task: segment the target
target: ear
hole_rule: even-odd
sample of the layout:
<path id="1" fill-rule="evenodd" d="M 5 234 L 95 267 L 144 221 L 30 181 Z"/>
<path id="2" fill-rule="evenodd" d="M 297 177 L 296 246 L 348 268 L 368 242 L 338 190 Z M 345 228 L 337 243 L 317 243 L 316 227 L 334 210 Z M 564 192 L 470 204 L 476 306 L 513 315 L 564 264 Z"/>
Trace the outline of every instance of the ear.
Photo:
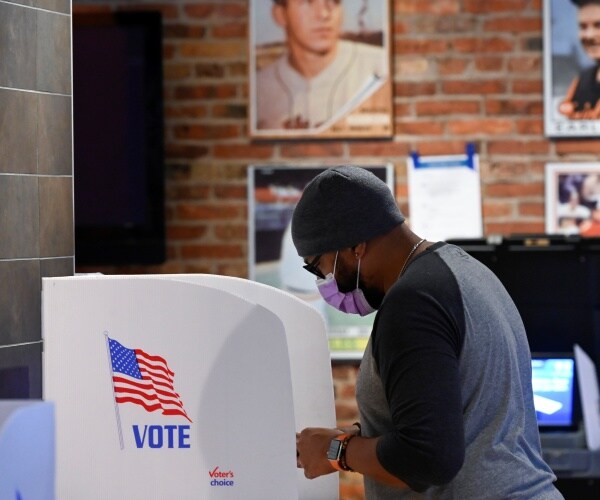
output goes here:
<path id="1" fill-rule="evenodd" d="M 286 7 L 282 5 L 275 3 L 272 7 L 272 16 L 278 26 L 285 30 L 287 26 L 287 16 Z"/>
<path id="2" fill-rule="evenodd" d="M 353 247 L 352 250 L 356 259 L 362 259 L 366 252 L 367 246 L 367 242 L 363 242 Z"/>

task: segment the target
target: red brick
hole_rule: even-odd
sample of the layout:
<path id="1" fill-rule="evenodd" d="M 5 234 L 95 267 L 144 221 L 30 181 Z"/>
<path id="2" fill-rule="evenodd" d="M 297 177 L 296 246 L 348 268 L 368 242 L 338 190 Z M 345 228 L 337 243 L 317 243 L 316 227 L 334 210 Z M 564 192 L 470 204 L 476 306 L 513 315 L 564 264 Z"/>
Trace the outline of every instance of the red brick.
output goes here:
<path id="1" fill-rule="evenodd" d="M 543 103 L 541 99 L 532 100 L 518 99 L 513 98 L 499 99 L 490 98 L 485 100 L 485 110 L 487 115 L 512 115 L 517 114 L 530 116 L 534 115 L 542 115 L 543 111 Z"/>
<path id="2" fill-rule="evenodd" d="M 488 141 L 488 154 L 492 155 L 499 154 L 529 155 L 536 154 L 548 154 L 550 149 L 549 142 L 543 139 L 537 140 L 494 140 Z"/>
<path id="3" fill-rule="evenodd" d="M 246 200 L 247 196 L 247 187 L 244 185 L 217 185 L 213 187 L 216 198 L 223 199 Z"/>
<path id="4" fill-rule="evenodd" d="M 218 85 L 206 85 L 184 86 L 178 86 L 175 90 L 175 98 L 188 100 L 193 99 L 212 99 L 216 98 L 220 99 L 225 98 L 236 97 L 238 88 L 235 84 L 220 84 Z"/>
<path id="5" fill-rule="evenodd" d="M 336 418 L 346 420 L 357 419 L 359 418 L 358 411 L 356 404 L 346 404 L 337 402 L 335 408 Z"/>
<path id="6" fill-rule="evenodd" d="M 506 180 L 513 181 L 520 176 L 523 176 L 527 171 L 527 164 L 521 159 L 511 161 L 507 160 L 503 161 L 494 161 L 490 163 L 482 168 L 486 170 L 488 174 L 487 176 L 488 180 L 499 181 Z"/>
<path id="7" fill-rule="evenodd" d="M 181 256 L 185 259 L 194 259 L 205 258 L 214 259 L 241 258 L 245 256 L 245 252 L 240 245 L 212 244 L 200 244 L 198 245 L 182 245 L 180 249 Z"/>
<path id="8" fill-rule="evenodd" d="M 176 209 L 177 216 L 179 220 L 214 220 L 233 219 L 239 217 L 241 214 L 240 208 L 232 205 L 207 205 L 181 204 Z"/>
<path id="9" fill-rule="evenodd" d="M 435 155 L 444 155 L 465 154 L 465 141 L 439 140 L 435 141 L 420 141 L 416 143 L 416 149 L 420 155 L 426 156 Z M 407 196 L 407 192 L 402 195 Z"/>
<path id="10" fill-rule="evenodd" d="M 195 104 L 185 105 L 180 103 L 177 105 L 169 106 L 165 108 L 165 116 L 168 118 L 202 118 L 208 116 L 208 109 L 206 105 L 202 104 Z"/>
<path id="11" fill-rule="evenodd" d="M 465 0 L 463 3 L 463 11 L 469 13 L 475 13 L 479 14 L 488 13 L 513 12 L 520 14 L 525 11 L 529 2 L 526 0 L 489 0 L 485 1 L 477 0 Z"/>
<path id="12" fill-rule="evenodd" d="M 211 116 L 215 118 L 247 118 L 247 104 L 214 104 L 211 109 Z"/>
<path id="13" fill-rule="evenodd" d="M 199 41 L 200 42 L 187 41 L 180 44 L 179 52 L 182 57 L 193 58 L 201 57 L 212 58 L 225 58 L 245 56 L 247 53 L 247 41 L 234 41 L 228 40 L 226 41 L 213 42 Z"/>
<path id="14" fill-rule="evenodd" d="M 481 52 L 485 53 L 502 52 L 512 52 L 515 48 L 515 43 L 512 39 L 499 37 L 480 38 L 470 37 L 453 39 L 450 44 L 450 49 L 463 53 L 470 53 Z"/>
<path id="15" fill-rule="evenodd" d="M 438 60 L 438 65 L 439 71 L 441 75 L 456 75 L 464 73 L 470 63 L 470 61 L 466 59 L 450 58 Z"/>
<path id="16" fill-rule="evenodd" d="M 214 229 L 214 233 L 216 238 L 221 241 L 246 241 L 248 237 L 248 227 L 245 225 L 228 224 L 223 226 L 216 226 Z"/>
<path id="17" fill-rule="evenodd" d="M 486 184 L 484 191 L 484 196 L 492 198 L 499 198 L 506 197 L 513 198 L 535 196 L 544 196 L 544 187 L 541 183 L 535 184 L 499 183 L 501 184 Z"/>
<path id="18" fill-rule="evenodd" d="M 343 155 L 343 145 L 338 142 L 319 142 L 309 143 L 304 142 L 292 144 L 288 143 L 280 145 L 280 153 L 282 157 L 300 158 L 309 157 L 332 157 L 338 157 Z"/>
<path id="19" fill-rule="evenodd" d="M 443 15 L 457 14 L 460 10 L 460 2 L 457 0 L 437 0 L 433 2 L 418 0 L 395 0 L 392 4 L 395 12 L 402 15 L 406 14 L 425 13 Z"/>
<path id="20" fill-rule="evenodd" d="M 207 147 L 202 145 L 180 144 L 176 144 L 168 143 L 166 146 L 166 156 L 171 159 L 193 159 L 206 156 L 209 151 Z"/>
<path id="21" fill-rule="evenodd" d="M 510 58 L 508 62 L 508 69 L 512 72 L 516 72 L 522 74 L 528 72 L 539 72 L 542 67 L 542 58 L 541 54 L 537 55 L 514 57 Z"/>
<path id="22" fill-rule="evenodd" d="M 448 50 L 448 43 L 443 40 L 417 39 L 399 39 L 394 44 L 394 53 L 397 55 L 433 54 L 438 53 L 446 53 Z"/>
<path id="23" fill-rule="evenodd" d="M 436 84 L 433 82 L 408 82 L 395 82 L 394 87 L 395 95 L 398 96 L 408 97 L 428 95 L 432 95 L 436 93 Z"/>
<path id="24" fill-rule="evenodd" d="M 198 239 L 202 237 L 206 234 L 207 230 L 206 226 L 196 226 L 198 225 L 190 226 L 177 225 L 175 226 L 167 226 L 167 236 L 168 240 L 172 241 L 179 240 L 185 240 Z"/>
<path id="25" fill-rule="evenodd" d="M 483 26 L 483 31 L 487 33 L 496 31 L 499 32 L 512 33 L 541 32 L 542 28 L 542 21 L 539 15 L 535 17 L 510 17 L 494 18 L 485 22 Z"/>
<path id="26" fill-rule="evenodd" d="M 216 144 L 213 150 L 213 153 L 216 158 L 236 158 L 259 159 L 268 159 L 273 155 L 274 149 L 273 145 L 251 144 Z"/>
<path id="27" fill-rule="evenodd" d="M 545 206 L 543 202 L 535 203 L 521 202 L 519 205 L 519 214 L 526 217 L 535 216 L 540 217 L 544 217 L 545 213 Z"/>
<path id="28" fill-rule="evenodd" d="M 248 32 L 247 28 L 247 24 L 237 23 L 230 23 L 213 27 L 212 31 L 212 35 L 216 38 L 237 38 L 246 37 Z"/>
<path id="29" fill-rule="evenodd" d="M 85 5 L 73 3 L 72 8 L 72 13 L 74 14 L 85 13 L 91 13 L 95 14 L 102 13 L 109 13 L 113 9 L 108 5 Z"/>
<path id="30" fill-rule="evenodd" d="M 535 234 L 540 234 L 545 232 L 545 225 L 543 221 L 538 222 L 487 222 L 484 224 L 485 234 L 489 235 L 494 234 L 498 234 L 506 236 L 512 235 Z"/>
<path id="31" fill-rule="evenodd" d="M 377 141 L 375 142 L 354 142 L 349 144 L 349 153 L 350 157 L 394 157 L 407 155 L 410 151 L 410 147 L 406 142 L 384 141 Z"/>
<path id="32" fill-rule="evenodd" d="M 229 17 L 236 18 L 248 18 L 248 9 L 244 1 L 244 4 L 238 3 L 239 4 L 229 3 L 217 3 L 217 14 L 219 18 L 225 18 Z"/>
<path id="33" fill-rule="evenodd" d="M 442 82 L 442 92 L 446 94 L 462 94 L 466 95 L 473 94 L 477 95 L 488 94 L 493 94 L 504 93 L 506 90 L 506 84 L 502 81 L 495 79 L 493 80 L 455 80 Z"/>
<path id="34" fill-rule="evenodd" d="M 516 129 L 519 134 L 534 135 L 543 135 L 543 124 L 542 117 L 537 118 L 533 118 L 529 119 L 521 118 L 515 121 Z"/>
<path id="35" fill-rule="evenodd" d="M 395 123 L 395 133 L 403 135 L 442 135 L 444 131 L 444 124 L 438 121 L 413 121 L 403 120 Z"/>
<path id="36" fill-rule="evenodd" d="M 157 3 L 152 3 L 144 3 L 132 5 L 128 4 L 123 4 L 118 6 L 117 9 L 120 11 L 137 11 L 158 10 L 162 13 L 163 19 L 174 19 L 178 17 L 178 6 L 168 3 L 161 4 Z"/>
<path id="37" fill-rule="evenodd" d="M 555 142 L 556 153 L 559 154 L 596 154 L 600 153 L 600 141 L 597 139 L 583 139 L 579 140 L 575 139 L 560 139 Z"/>
<path id="38" fill-rule="evenodd" d="M 165 81 L 174 80 L 179 80 L 184 79 L 192 75 L 192 67 L 188 64 L 181 64 L 173 63 L 171 64 L 164 64 L 164 77 Z"/>
<path id="39" fill-rule="evenodd" d="M 484 56 L 477 56 L 475 59 L 475 67 L 478 71 L 487 72 L 495 72 L 500 71 L 504 69 L 505 62 L 505 58 L 500 56 L 492 56 L 486 55 Z"/>
<path id="40" fill-rule="evenodd" d="M 208 185 L 188 184 L 170 186 L 168 192 L 171 199 L 175 201 L 186 200 L 200 200 L 207 199 L 211 192 L 211 187 Z"/>
<path id="41" fill-rule="evenodd" d="M 477 114 L 481 111 L 479 102 L 471 100 L 455 100 L 453 101 L 425 101 L 416 103 L 416 114 L 419 116 L 436 116 L 452 114 Z"/>
<path id="42" fill-rule="evenodd" d="M 163 27 L 163 35 L 165 39 L 190 38 L 204 38 L 206 34 L 206 28 L 203 26 L 199 26 L 177 23 L 179 24 L 165 24 Z"/>
<path id="43" fill-rule="evenodd" d="M 513 120 L 501 118 L 482 118 L 480 119 L 458 120 L 452 120 L 448 122 L 447 126 L 449 133 L 462 135 L 467 134 L 477 134 L 475 135 L 488 134 L 492 135 L 501 134 L 507 134 L 514 131 Z"/>
<path id="44" fill-rule="evenodd" d="M 512 82 L 512 89 L 514 94 L 534 94 L 541 95 L 543 90 L 543 82 L 538 79 L 534 80 L 519 80 Z"/>
<path id="45" fill-rule="evenodd" d="M 198 18 L 207 18 L 213 13 L 214 9 L 214 5 L 210 4 L 199 4 L 198 3 L 194 4 L 184 5 L 184 12 L 191 17 Z"/>
<path id="46" fill-rule="evenodd" d="M 484 200 L 482 210 L 483 216 L 486 220 L 488 218 L 501 217 L 505 217 L 509 216 L 513 214 L 513 204 L 506 202 L 488 201 Z"/>
<path id="47" fill-rule="evenodd" d="M 239 137 L 241 132 L 239 125 L 178 125 L 173 128 L 174 136 L 179 139 L 196 139 L 200 140 L 215 139 L 222 139 Z"/>

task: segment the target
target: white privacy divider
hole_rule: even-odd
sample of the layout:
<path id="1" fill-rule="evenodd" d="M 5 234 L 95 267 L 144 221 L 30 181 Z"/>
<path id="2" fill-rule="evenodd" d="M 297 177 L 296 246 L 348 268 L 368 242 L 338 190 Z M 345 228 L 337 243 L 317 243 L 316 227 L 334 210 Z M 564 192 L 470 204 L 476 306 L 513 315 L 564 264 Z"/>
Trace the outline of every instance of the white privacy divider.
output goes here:
<path id="1" fill-rule="evenodd" d="M 27 400 L 28 401 L 0 400 L 0 499 L 22 499 L 53 500 L 55 496 L 55 484 L 54 409 L 51 403 Z"/>
<path id="2" fill-rule="evenodd" d="M 87 500 L 112 498 L 177 499 L 294 499 L 299 497 L 296 465 L 294 405 L 289 353 L 284 324 L 278 315 L 253 300 L 208 285 L 154 277 L 113 277 L 96 275 L 43 279 L 44 399 L 56 403 L 56 486 L 58 499 L 83 498 Z"/>

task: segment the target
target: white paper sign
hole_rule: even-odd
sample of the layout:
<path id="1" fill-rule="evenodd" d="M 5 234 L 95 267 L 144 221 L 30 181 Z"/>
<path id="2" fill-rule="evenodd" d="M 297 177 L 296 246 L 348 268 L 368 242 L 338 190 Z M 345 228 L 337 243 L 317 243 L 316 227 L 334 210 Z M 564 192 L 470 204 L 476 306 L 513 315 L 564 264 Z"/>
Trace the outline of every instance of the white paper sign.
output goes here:
<path id="1" fill-rule="evenodd" d="M 482 238 L 482 219 L 480 177 L 478 156 L 470 150 L 464 155 L 434 156 L 421 157 L 415 153 L 408 158 L 408 180 L 410 216 L 409 221 L 411 229 L 419 235 L 433 241 L 439 241 L 454 238 Z"/>
<path id="2" fill-rule="evenodd" d="M 579 345 L 575 344 L 574 348 L 575 358 L 580 395 L 583 413 L 584 427 L 588 449 L 592 450 L 596 450 L 600 449 L 600 393 L 599 389 L 596 369 L 594 363 L 583 349 Z"/>

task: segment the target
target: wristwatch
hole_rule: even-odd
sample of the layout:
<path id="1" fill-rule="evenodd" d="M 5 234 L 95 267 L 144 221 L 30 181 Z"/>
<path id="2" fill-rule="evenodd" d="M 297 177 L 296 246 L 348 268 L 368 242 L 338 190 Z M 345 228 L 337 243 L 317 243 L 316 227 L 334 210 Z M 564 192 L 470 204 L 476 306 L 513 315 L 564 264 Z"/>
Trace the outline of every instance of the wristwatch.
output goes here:
<path id="1" fill-rule="evenodd" d="M 353 471 L 346 463 L 346 449 L 349 442 L 356 435 L 344 433 L 335 437 L 331 440 L 327 454 L 328 459 L 333 468 L 339 471 Z"/>

